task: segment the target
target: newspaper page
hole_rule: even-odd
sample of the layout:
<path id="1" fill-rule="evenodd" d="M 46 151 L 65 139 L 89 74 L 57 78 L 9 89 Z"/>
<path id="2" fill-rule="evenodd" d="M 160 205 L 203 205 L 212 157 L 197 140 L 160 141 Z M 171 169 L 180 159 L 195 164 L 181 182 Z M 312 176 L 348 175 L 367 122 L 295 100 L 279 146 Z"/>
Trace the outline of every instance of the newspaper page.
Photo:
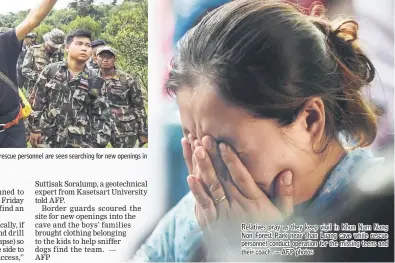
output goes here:
<path id="1" fill-rule="evenodd" d="M 0 262 L 11 262 L 367 262 L 394 262 L 394 40 L 393 1 L 356 1 L 176 0 L 136 0 L 132 1 L 100 0 L 16 0 L 2 3 L 0 14 Z"/>

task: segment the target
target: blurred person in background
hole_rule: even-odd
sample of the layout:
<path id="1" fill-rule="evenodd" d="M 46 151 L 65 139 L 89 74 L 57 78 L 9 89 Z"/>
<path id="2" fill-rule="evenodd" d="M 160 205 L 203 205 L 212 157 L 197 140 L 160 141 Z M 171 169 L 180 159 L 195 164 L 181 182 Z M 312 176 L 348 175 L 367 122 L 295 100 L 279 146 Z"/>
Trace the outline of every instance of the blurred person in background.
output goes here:
<path id="1" fill-rule="evenodd" d="M 0 148 L 25 148 L 26 146 L 25 129 L 22 117 L 20 101 L 18 91 L 11 87 L 17 84 L 17 62 L 22 46 L 22 42 L 29 33 L 35 28 L 39 26 L 41 22 L 48 14 L 56 3 L 58 0 L 42 0 L 36 7 L 32 9 L 26 19 L 14 29 L 12 29 L 0 35 L 0 70 L 13 84 L 9 84 L 2 79 L 0 82 Z"/>
<path id="2" fill-rule="evenodd" d="M 106 42 L 103 40 L 99 39 L 92 42 L 92 55 L 87 64 L 90 69 L 99 69 L 99 67 L 97 63 L 97 52 L 98 48 L 102 47 L 106 45 Z"/>
<path id="3" fill-rule="evenodd" d="M 112 146 L 115 148 L 130 148 L 141 147 L 148 142 L 148 135 L 147 116 L 142 95 L 141 89 L 137 81 L 131 75 L 116 69 L 115 65 L 116 61 L 116 54 L 115 50 L 108 46 L 102 46 L 97 49 L 97 64 L 99 67 L 98 75 L 105 80 L 105 86 L 103 91 L 103 95 L 107 99 L 116 128 L 113 135 L 113 142 Z"/>
<path id="4" fill-rule="evenodd" d="M 17 77 L 18 83 L 17 83 L 19 88 L 23 88 L 25 84 L 26 79 L 22 74 L 22 65 L 27 51 L 31 46 L 36 45 L 35 42 L 37 35 L 34 33 L 29 33 L 25 38 L 23 43 L 22 50 L 19 56 L 17 64 Z"/>
<path id="5" fill-rule="evenodd" d="M 65 37 L 65 33 L 58 29 L 54 29 L 50 32 L 46 33 L 43 37 L 44 43 L 30 47 L 27 51 L 21 68 L 21 72 L 26 80 L 25 83 L 25 90 L 26 96 L 31 104 L 34 97 L 34 92 L 33 88 L 37 81 L 40 74 L 45 67 L 50 64 L 58 62 L 63 60 L 64 55 L 61 49 L 64 44 Z M 28 117 L 25 121 L 26 136 L 26 140 L 29 141 L 31 130 L 30 132 Z"/>
<path id="6" fill-rule="evenodd" d="M 189 33 L 180 44 L 167 87 L 177 94 L 185 135 L 193 135 L 182 141 L 190 174 L 196 173 L 188 178 L 189 185 L 196 198 L 196 207 L 192 194 L 188 194 L 159 224 L 153 234 L 137 253 L 136 259 L 144 258 L 149 261 L 190 261 L 198 248 L 201 236 L 200 228 L 206 228 L 213 221 L 225 214 L 237 193 L 230 197 L 226 194 L 235 190 L 235 186 L 217 174 L 226 174 L 226 169 L 218 156 L 218 144 L 222 142 L 227 151 L 222 156 L 222 162 L 234 165 L 226 168 L 240 191 L 238 199 L 256 194 L 273 198 L 275 181 L 291 176 L 286 170 L 292 170 L 293 204 L 298 205 L 292 208 L 294 216 L 311 216 L 319 211 L 322 217 L 330 221 L 331 216 L 338 215 L 354 206 L 355 192 L 350 190 L 367 168 L 377 167 L 383 160 L 373 157 L 369 150 L 346 151 L 343 144 L 342 135 L 350 139 L 353 146 L 366 146 L 372 143 L 376 134 L 376 117 L 372 107 L 363 98 L 359 90 L 373 80 L 375 73 L 373 65 L 356 44 L 358 26 L 352 19 L 336 25 L 323 19 L 313 18 L 303 18 L 303 26 L 287 28 L 297 16 L 286 8 L 269 19 L 270 12 L 265 13 L 265 8 L 259 9 L 259 1 L 236 1 L 231 12 L 222 6 Z M 244 127 L 256 125 L 251 132 L 262 124 L 274 120 L 272 127 L 263 129 L 267 132 L 272 129 L 286 129 L 281 132 L 273 132 L 270 141 L 284 131 L 298 147 L 316 156 L 303 164 L 302 157 L 310 154 L 300 152 L 291 158 L 292 147 L 285 151 L 289 159 L 270 157 L 280 161 L 275 165 L 266 160 L 254 159 L 260 152 L 280 147 L 269 147 L 270 142 L 260 136 L 258 141 L 243 133 Z M 229 18 L 243 11 L 241 3 L 245 3 L 246 21 L 271 24 L 267 26 L 253 26 L 247 22 L 231 23 L 226 21 L 244 21 Z M 253 206 L 268 208 L 263 214 L 281 218 L 279 212 L 265 199 L 266 204 Z M 290 19 L 289 23 L 282 23 L 282 31 L 272 24 L 283 18 Z M 252 89 L 260 87 L 268 94 L 260 98 Z M 267 68 L 259 62 L 270 60 L 278 67 Z M 249 114 L 256 124 L 240 125 Z M 261 43 L 261 39 L 277 39 L 277 45 L 270 42 L 265 46 Z M 272 94 L 282 94 L 281 100 L 276 103 L 277 95 L 263 103 Z M 228 32 L 218 39 L 210 32 Z M 308 173 L 310 191 L 302 182 Z M 311 93 L 303 99 L 295 94 L 293 89 L 298 89 L 298 94 Z M 280 84 L 285 79 L 285 83 L 294 83 L 290 89 Z M 297 85 L 299 81 L 309 83 L 312 87 Z M 243 110 L 237 125 L 231 126 L 237 117 Z M 321 61 L 321 65 L 317 67 L 310 61 Z M 314 142 L 321 142 L 326 141 L 315 149 Z M 192 165 L 192 152 L 196 160 L 201 159 Z M 203 137 L 207 133 L 220 138 Z M 296 167 L 280 171 L 286 167 L 291 167 L 294 161 Z M 263 170 L 266 178 L 258 179 Z M 270 172 L 270 166 L 281 170 Z M 306 171 L 318 165 L 312 173 Z M 220 60 L 227 54 L 227 61 Z M 196 260 L 205 259 L 202 254 Z M 254 45 L 266 47 L 258 49 Z M 209 89 L 213 84 L 217 89 Z M 276 106 L 276 111 L 272 110 L 271 106 Z M 258 116 L 266 116 L 261 121 Z M 232 130 L 233 134 L 223 134 Z M 239 67 L 246 69 L 238 72 Z M 244 88 L 251 88 L 249 93 Z M 213 57 L 219 60 L 210 61 Z M 277 144 L 282 140 L 280 135 Z M 277 37 L 269 37 L 271 33 Z M 249 13 L 247 6 L 252 8 Z M 287 41 L 280 38 L 287 37 Z M 316 161 L 308 163 L 318 157 Z"/>
<path id="7" fill-rule="evenodd" d="M 46 33 L 43 37 L 44 43 L 37 45 L 31 47 L 27 52 L 24 59 L 21 70 L 23 75 L 27 80 L 26 91 L 28 97 L 31 97 L 30 100 L 34 97 L 33 88 L 36 83 L 39 76 L 42 71 L 47 65 L 58 62 L 63 60 L 63 53 L 59 51 L 64 44 L 65 34 L 62 30 L 54 29 L 50 32 Z"/>

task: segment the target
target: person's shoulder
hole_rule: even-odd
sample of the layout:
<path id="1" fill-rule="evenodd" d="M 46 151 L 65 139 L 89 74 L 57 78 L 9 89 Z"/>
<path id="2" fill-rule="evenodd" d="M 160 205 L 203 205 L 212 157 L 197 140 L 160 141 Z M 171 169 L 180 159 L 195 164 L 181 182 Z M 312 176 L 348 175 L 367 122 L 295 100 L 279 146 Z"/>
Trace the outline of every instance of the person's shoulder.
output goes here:
<path id="1" fill-rule="evenodd" d="M 120 70 L 116 70 L 117 75 L 122 85 L 126 85 L 124 86 L 129 87 L 137 80 L 133 77 L 133 75 L 124 71 Z"/>
<path id="2" fill-rule="evenodd" d="M 133 80 L 135 79 L 132 74 L 129 73 L 122 70 L 118 70 L 118 68 L 116 71 L 118 76 L 121 78 L 125 78 L 127 80 Z"/>
<path id="3" fill-rule="evenodd" d="M 27 52 L 31 53 L 32 55 L 36 56 L 44 51 L 46 49 L 44 49 L 42 44 L 38 44 L 40 45 L 34 45 L 27 49 Z"/>
<path id="4" fill-rule="evenodd" d="M 189 193 L 184 196 L 166 215 L 161 221 L 163 223 L 168 222 L 172 222 L 173 225 L 179 229 L 186 230 L 181 232 L 185 233 L 184 234 L 190 230 L 195 230 L 199 227 L 195 216 L 194 209 L 195 201 L 194 197 L 190 191 Z"/>
<path id="5" fill-rule="evenodd" d="M 98 75 L 100 74 L 100 70 L 95 68 L 89 68 L 88 66 L 88 70 L 93 73 L 93 74 Z"/>
<path id="6" fill-rule="evenodd" d="M 377 168 L 384 162 L 385 158 L 383 157 L 377 156 L 372 152 L 370 148 L 359 148 L 348 152 L 344 159 L 338 167 L 338 169 L 342 169 L 346 173 L 350 175 L 356 175 L 352 179 L 356 178 L 360 179 L 362 175 L 368 173 L 373 169 Z"/>
<path id="7" fill-rule="evenodd" d="M 55 62 L 48 64 L 48 67 L 60 67 L 65 66 L 65 62 L 63 61 L 57 61 L 59 62 Z"/>
<path id="8" fill-rule="evenodd" d="M 43 44 L 39 44 L 35 45 L 33 45 L 28 49 L 41 49 L 43 46 Z"/>
<path id="9" fill-rule="evenodd" d="M 64 61 L 58 61 L 60 62 L 56 62 L 48 64 L 44 69 L 43 72 L 46 72 L 48 75 L 48 77 L 52 78 L 58 70 L 59 70 L 63 67 L 66 68 L 66 65 Z"/>
<path id="10" fill-rule="evenodd" d="M 126 72 L 122 70 L 116 69 L 116 72 L 118 76 L 128 76 L 131 75 Z"/>
<path id="11" fill-rule="evenodd" d="M 17 40 L 15 29 L 11 28 L 0 28 L 0 39 L 15 40 Z"/>
<path id="12" fill-rule="evenodd" d="M 22 41 L 19 41 L 16 35 L 15 29 L 8 29 L 8 30 L 2 33 L 0 33 L 0 43 L 1 49 L 0 51 L 2 52 L 3 56 L 7 56 L 9 58 L 13 58 L 18 56 L 21 51 L 22 47 Z"/>
<path id="13" fill-rule="evenodd" d="M 180 200 L 176 206 L 175 206 L 162 218 L 152 234 L 136 254 L 134 258 L 139 261 L 169 261 L 184 262 L 188 260 L 193 252 L 196 248 L 201 239 L 201 231 L 195 216 L 194 209 L 194 196 L 189 192 L 185 197 Z"/>
<path id="14" fill-rule="evenodd" d="M 89 77 L 94 79 L 99 78 L 100 73 L 98 69 L 94 69 L 87 66 L 86 66 L 84 70 L 83 75 L 84 75 L 86 79 L 87 78 Z"/>

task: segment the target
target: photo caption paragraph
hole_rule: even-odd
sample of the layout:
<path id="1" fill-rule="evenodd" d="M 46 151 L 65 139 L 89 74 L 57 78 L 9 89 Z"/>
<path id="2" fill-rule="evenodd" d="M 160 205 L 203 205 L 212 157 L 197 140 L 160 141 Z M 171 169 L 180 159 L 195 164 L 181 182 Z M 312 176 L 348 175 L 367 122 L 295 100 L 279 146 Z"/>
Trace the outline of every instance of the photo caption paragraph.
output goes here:
<path id="1" fill-rule="evenodd" d="M 345 223 L 338 224 L 334 223 L 312 224 L 298 224 L 294 223 L 287 225 L 271 225 L 249 224 L 241 224 L 241 248 L 240 252 L 242 256 L 257 256 L 266 255 L 289 256 L 313 256 L 316 248 L 324 248 L 328 247 L 333 248 L 339 247 L 344 248 L 357 248 L 380 247 L 384 248 L 389 246 L 389 226 L 376 223 L 371 225 L 359 223 L 357 225 Z"/>
<path id="2" fill-rule="evenodd" d="M 0 153 L 0 160 L 16 160 L 20 161 L 25 160 L 93 160 L 132 160 L 137 161 L 139 160 L 148 159 L 148 155 L 145 153 L 104 153 L 106 154 L 98 153 L 71 153 L 67 154 L 63 153 L 18 153 L 20 154 L 14 153 Z"/>

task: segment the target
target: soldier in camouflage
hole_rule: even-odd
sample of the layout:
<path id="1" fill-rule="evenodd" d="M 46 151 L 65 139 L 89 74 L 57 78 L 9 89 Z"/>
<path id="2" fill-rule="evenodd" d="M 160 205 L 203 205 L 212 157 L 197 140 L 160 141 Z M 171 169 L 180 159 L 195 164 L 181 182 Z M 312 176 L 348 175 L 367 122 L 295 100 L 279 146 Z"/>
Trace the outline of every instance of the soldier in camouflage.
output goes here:
<path id="1" fill-rule="evenodd" d="M 52 148 L 89 148 L 106 147 L 110 141 L 112 132 L 114 126 L 112 122 L 108 105 L 101 93 L 104 85 L 104 80 L 100 78 L 94 71 L 87 68 L 86 63 L 90 56 L 92 51 L 91 46 L 91 33 L 81 30 L 72 31 L 67 37 L 66 44 L 66 50 L 68 53 L 67 61 L 51 64 L 44 68 L 40 75 L 35 87 L 35 95 L 32 106 L 33 110 L 30 122 L 32 132 L 30 137 L 30 141 L 33 147 L 37 147 L 41 142 Z"/>
<path id="2" fill-rule="evenodd" d="M 100 39 L 92 42 L 92 55 L 89 61 L 88 62 L 88 67 L 91 69 L 99 69 L 99 67 L 97 63 L 97 52 L 98 48 L 99 48 L 106 45 L 105 41 Z"/>
<path id="3" fill-rule="evenodd" d="M 52 31 L 44 35 L 43 38 L 45 42 L 43 44 L 32 46 L 27 52 L 24 59 L 22 66 L 22 74 L 27 80 L 26 86 L 27 94 L 30 99 L 34 96 L 33 92 L 33 88 L 37 80 L 39 75 L 46 65 L 63 60 L 63 53 L 59 51 L 64 43 L 65 36 L 64 32 L 58 29 L 53 29 Z"/>
<path id="4" fill-rule="evenodd" d="M 37 36 L 35 33 L 31 33 L 27 34 L 24 40 L 23 47 L 22 45 L 22 50 L 18 58 L 17 65 L 17 83 L 19 88 L 23 88 L 25 83 L 26 79 L 22 74 L 22 65 L 26 54 L 28 49 L 32 46 L 35 45 L 35 40 Z"/>
<path id="5" fill-rule="evenodd" d="M 131 148 L 141 146 L 148 142 L 148 136 L 147 117 L 141 90 L 136 80 L 131 76 L 115 68 L 115 60 L 116 52 L 111 48 L 107 46 L 99 48 L 97 52 L 97 62 L 100 67 L 99 76 L 105 79 L 105 86 L 103 92 L 102 92 L 107 100 L 110 107 L 113 120 L 115 124 L 114 135 L 114 142 L 112 143 L 114 148 Z M 137 143 L 139 141 L 139 145 Z"/>

